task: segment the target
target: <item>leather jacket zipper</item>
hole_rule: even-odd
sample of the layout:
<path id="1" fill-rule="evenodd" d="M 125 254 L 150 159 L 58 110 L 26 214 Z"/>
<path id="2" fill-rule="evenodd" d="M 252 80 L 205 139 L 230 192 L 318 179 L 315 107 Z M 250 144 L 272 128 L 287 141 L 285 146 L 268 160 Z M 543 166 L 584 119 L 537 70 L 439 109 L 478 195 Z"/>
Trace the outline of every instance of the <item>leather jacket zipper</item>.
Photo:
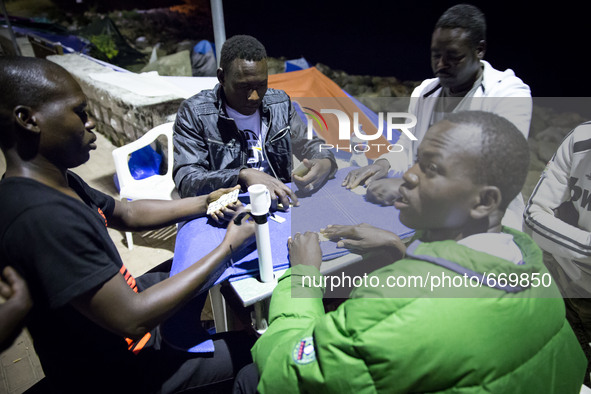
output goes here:
<path id="1" fill-rule="evenodd" d="M 290 126 L 287 126 L 278 132 L 273 138 L 268 141 L 271 142 L 271 143 L 277 141 L 285 136 L 290 130 Z"/>
<path id="2" fill-rule="evenodd" d="M 264 159 L 268 164 L 268 166 L 272 172 L 274 177 L 278 180 L 279 178 L 271 162 L 268 157 L 266 146 L 267 148 L 267 145 L 265 141 L 262 145 L 262 151 Z M 269 143 L 276 141 L 278 136 L 282 137 L 283 136 L 285 135 L 287 131 L 289 131 L 290 127 L 289 126 L 279 131 L 273 138 L 269 140 Z M 267 125 L 267 130 L 271 130 L 271 123 L 270 121 L 268 127 Z M 266 136 L 268 139 L 268 132 Z"/>
<path id="3" fill-rule="evenodd" d="M 209 137 L 208 141 L 221 145 L 227 146 L 231 146 L 234 144 L 231 142 L 225 143 L 225 142 L 210 138 Z"/>

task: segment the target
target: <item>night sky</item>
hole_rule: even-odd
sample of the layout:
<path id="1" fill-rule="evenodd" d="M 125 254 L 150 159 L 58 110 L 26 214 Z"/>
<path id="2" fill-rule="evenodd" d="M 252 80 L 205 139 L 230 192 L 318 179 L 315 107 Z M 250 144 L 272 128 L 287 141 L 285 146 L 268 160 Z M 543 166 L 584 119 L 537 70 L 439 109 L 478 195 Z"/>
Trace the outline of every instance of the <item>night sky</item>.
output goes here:
<path id="1" fill-rule="evenodd" d="M 432 77 L 429 60 L 429 45 L 434 24 L 444 10 L 458 2 L 413 0 L 391 2 L 372 0 L 349 2 L 331 0 L 325 1 L 252 1 L 224 0 L 226 37 L 236 34 L 250 34 L 258 38 L 265 45 L 270 56 L 296 58 L 303 56 L 312 64 L 323 63 L 334 69 L 339 69 L 351 74 L 365 74 L 396 77 L 400 80 L 418 81 Z M 495 1 L 471 1 L 486 14 L 488 48 L 485 58 L 497 69 L 510 68 L 529 85 L 534 97 L 589 97 L 587 76 L 589 51 L 590 23 L 580 4 L 565 2 L 540 3 L 499 0 Z"/>

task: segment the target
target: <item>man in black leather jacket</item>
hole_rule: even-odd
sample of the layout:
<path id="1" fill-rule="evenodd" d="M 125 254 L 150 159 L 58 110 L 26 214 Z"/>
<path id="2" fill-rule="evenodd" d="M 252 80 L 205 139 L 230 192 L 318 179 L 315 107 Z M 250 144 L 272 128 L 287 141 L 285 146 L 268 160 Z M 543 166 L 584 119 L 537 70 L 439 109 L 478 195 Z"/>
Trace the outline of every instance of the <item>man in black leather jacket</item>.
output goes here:
<path id="1" fill-rule="evenodd" d="M 245 191 L 251 184 L 266 184 L 273 198 L 288 208 L 290 202 L 297 206 L 297 195 L 284 183 L 292 181 L 292 152 L 305 166 L 308 172 L 302 176 L 293 174 L 293 179 L 299 189 L 309 192 L 319 188 L 327 178 L 336 172 L 336 163 L 331 151 L 319 149 L 324 141 L 317 137 L 308 140 L 306 126 L 295 110 L 288 95 L 283 90 L 267 89 L 267 57 L 265 49 L 259 41 L 250 36 L 233 36 L 225 42 L 221 52 L 220 67 L 217 71 L 219 83 L 214 89 L 203 91 L 183 102 L 178 111 L 174 127 L 174 180 L 181 197 L 201 195 L 222 187 L 231 187 L 239 184 Z"/>

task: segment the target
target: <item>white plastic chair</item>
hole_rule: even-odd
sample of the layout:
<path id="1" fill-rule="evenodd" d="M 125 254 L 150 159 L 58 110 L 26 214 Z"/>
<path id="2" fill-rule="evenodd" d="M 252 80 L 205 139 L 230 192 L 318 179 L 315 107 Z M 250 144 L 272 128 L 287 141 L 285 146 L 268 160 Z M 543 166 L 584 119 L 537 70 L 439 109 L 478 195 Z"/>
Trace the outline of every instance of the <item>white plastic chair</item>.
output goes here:
<path id="1" fill-rule="evenodd" d="M 126 199 L 130 200 L 145 199 L 171 200 L 173 191 L 175 186 L 172 176 L 173 160 L 173 143 L 172 139 L 174 122 L 169 122 L 164 124 L 157 126 L 150 130 L 137 140 L 121 147 L 114 149 L 112 153 L 120 189 L 119 194 L 121 200 Z M 130 171 L 128 163 L 129 155 L 134 152 L 152 143 L 161 135 L 167 136 L 167 155 L 168 163 L 166 175 L 155 175 L 142 179 L 134 179 Z M 131 232 L 126 232 L 126 238 L 129 250 L 133 249 L 133 240 Z"/>

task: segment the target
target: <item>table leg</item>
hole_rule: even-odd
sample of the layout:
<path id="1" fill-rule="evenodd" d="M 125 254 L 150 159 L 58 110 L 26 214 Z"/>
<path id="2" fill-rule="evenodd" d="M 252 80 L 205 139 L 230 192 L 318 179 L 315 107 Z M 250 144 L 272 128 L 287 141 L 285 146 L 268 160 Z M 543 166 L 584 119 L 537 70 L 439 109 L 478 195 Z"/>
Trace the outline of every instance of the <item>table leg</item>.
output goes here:
<path id="1" fill-rule="evenodd" d="M 224 298 L 220 291 L 220 285 L 216 285 L 209 290 L 210 294 L 211 303 L 216 333 L 225 332 L 229 331 L 228 322 L 227 316 L 226 305 Z"/>
<path id="2" fill-rule="evenodd" d="M 254 304 L 254 309 L 253 313 L 252 320 L 253 327 L 258 334 L 261 335 L 265 332 L 268 327 L 268 314 L 269 310 L 270 298 L 269 298 L 259 301 Z"/>

